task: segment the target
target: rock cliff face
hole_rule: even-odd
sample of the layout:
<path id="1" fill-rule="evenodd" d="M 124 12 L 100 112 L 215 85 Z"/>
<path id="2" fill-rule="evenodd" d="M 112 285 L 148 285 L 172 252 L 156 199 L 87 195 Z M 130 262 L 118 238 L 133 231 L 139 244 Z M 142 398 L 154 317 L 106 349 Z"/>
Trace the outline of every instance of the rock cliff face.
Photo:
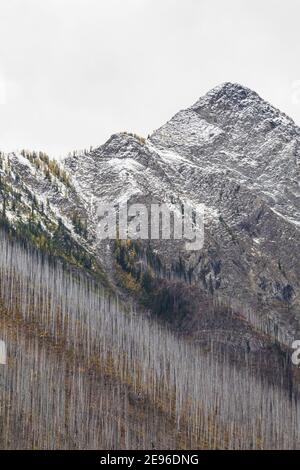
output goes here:
<path id="1" fill-rule="evenodd" d="M 286 335 L 286 341 L 299 327 L 299 294 L 300 264 L 298 255 L 300 238 L 300 130 L 292 120 L 259 97 L 255 92 L 236 84 L 226 83 L 211 91 L 189 108 L 178 113 L 168 122 L 145 140 L 126 133 L 114 135 L 102 146 L 88 153 L 67 158 L 65 164 L 83 204 L 90 208 L 88 223 L 91 235 L 95 229 L 96 218 L 91 200 L 116 202 L 128 200 L 171 202 L 186 201 L 205 204 L 205 246 L 200 252 L 190 252 L 174 241 L 143 242 L 143 245 L 154 251 L 169 274 L 180 262 L 182 273 L 181 278 L 220 302 L 227 305 L 256 324 L 268 329 L 273 324 L 275 334 Z M 111 264 L 111 250 L 105 250 L 95 243 L 95 250 Z"/>

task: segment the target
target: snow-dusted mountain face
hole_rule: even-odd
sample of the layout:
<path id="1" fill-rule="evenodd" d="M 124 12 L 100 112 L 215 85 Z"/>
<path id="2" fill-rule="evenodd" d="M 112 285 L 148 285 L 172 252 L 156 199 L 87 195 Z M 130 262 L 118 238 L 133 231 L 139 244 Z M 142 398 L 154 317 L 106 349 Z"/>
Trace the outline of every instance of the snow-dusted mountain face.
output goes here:
<path id="1" fill-rule="evenodd" d="M 96 219 L 92 200 L 116 203 L 127 199 L 151 202 L 167 202 L 188 201 L 205 204 L 205 247 L 197 252 L 186 251 L 181 244 L 173 241 L 149 241 L 141 243 L 139 250 L 143 255 L 137 256 L 132 265 L 150 264 L 150 258 L 159 259 L 159 272 L 152 267 L 151 275 L 172 279 L 192 287 L 199 298 L 203 295 L 219 304 L 228 305 L 240 315 L 265 330 L 272 324 L 276 333 L 283 330 L 289 339 L 299 330 L 300 310 L 300 260 L 299 256 L 300 238 L 300 130 L 292 120 L 259 97 L 255 92 L 236 84 L 225 83 L 198 100 L 193 106 L 176 114 L 172 119 L 146 139 L 125 133 L 113 135 L 104 145 L 94 150 L 67 158 L 64 163 L 75 191 L 86 210 L 86 217 L 91 247 L 113 277 L 114 250 L 106 244 L 98 244 L 95 238 Z M 196 317 L 200 303 L 195 306 L 192 318 Z M 136 268 L 131 266 L 129 271 L 134 277 Z M 195 332 L 195 321 L 191 323 Z M 145 252 L 153 254 L 145 257 Z"/>
<path id="2" fill-rule="evenodd" d="M 50 160 L 46 154 L 26 151 L 5 154 L 0 152 L 0 225 L 25 242 L 28 242 L 76 267 L 98 275 L 103 278 L 102 268 L 97 262 L 88 242 L 84 216 L 85 212 L 85 207 L 75 189 L 67 172 L 54 160 Z"/>
<path id="3" fill-rule="evenodd" d="M 142 308 L 173 321 L 177 327 L 202 340 L 216 337 L 226 344 L 238 344 L 253 350 L 261 349 L 265 337 L 256 335 L 258 331 L 277 337 L 289 346 L 300 330 L 300 226 L 299 181 L 300 129 L 286 116 L 263 100 L 254 92 L 239 85 L 227 83 L 212 90 L 189 108 L 178 113 L 167 123 L 146 139 L 127 133 L 114 134 L 105 144 L 96 149 L 67 157 L 61 167 L 45 155 L 28 152 L 1 154 L 0 182 L 1 222 L 14 228 L 18 234 L 73 265 L 99 277 L 127 301 L 137 302 Z M 149 204 L 155 202 L 205 204 L 204 248 L 197 251 L 187 251 L 181 240 L 150 240 L 124 244 L 98 240 L 96 231 L 98 222 L 97 209 L 99 203 L 117 203 L 125 200 Z"/>

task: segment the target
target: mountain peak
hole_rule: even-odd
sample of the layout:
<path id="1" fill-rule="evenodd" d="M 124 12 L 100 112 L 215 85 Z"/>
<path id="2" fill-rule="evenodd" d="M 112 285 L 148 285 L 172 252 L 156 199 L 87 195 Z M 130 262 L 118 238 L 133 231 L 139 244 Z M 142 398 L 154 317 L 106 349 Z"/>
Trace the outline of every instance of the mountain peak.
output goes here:
<path id="1" fill-rule="evenodd" d="M 226 82 L 215 87 L 199 99 L 195 104 L 191 106 L 191 109 L 196 110 L 204 107 L 208 107 L 212 108 L 216 106 L 219 108 L 232 109 L 236 110 L 245 108 L 249 106 L 258 105 L 265 108 L 274 108 L 254 91 L 249 88 L 238 83 Z"/>
<path id="2" fill-rule="evenodd" d="M 229 82 L 225 82 L 213 88 L 208 94 L 215 96 L 217 95 L 219 98 L 223 96 L 232 99 L 237 100 L 241 100 L 241 101 L 245 99 L 250 95 L 258 97 L 257 93 L 246 87 L 238 83 Z"/>
<path id="3" fill-rule="evenodd" d="M 218 121 L 224 121 L 225 123 L 233 118 L 236 121 L 240 122 L 250 118 L 250 121 L 256 121 L 256 122 L 268 120 L 274 121 L 275 127 L 279 125 L 290 128 L 293 127 L 292 132 L 299 134 L 299 129 L 291 118 L 264 99 L 257 93 L 249 88 L 238 83 L 226 82 L 215 87 L 203 96 L 193 105 L 189 109 L 198 113 L 206 115 L 214 115 Z"/>

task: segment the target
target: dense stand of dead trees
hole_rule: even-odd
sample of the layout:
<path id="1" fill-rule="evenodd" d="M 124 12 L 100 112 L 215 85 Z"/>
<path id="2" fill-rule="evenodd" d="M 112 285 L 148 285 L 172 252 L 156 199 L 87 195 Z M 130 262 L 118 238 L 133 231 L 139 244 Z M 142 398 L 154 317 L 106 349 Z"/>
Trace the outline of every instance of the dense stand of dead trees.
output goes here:
<path id="1" fill-rule="evenodd" d="M 8 349 L 8 364 L 0 367 L 0 411 L 1 426 L 0 447 L 5 448 L 107 448 L 149 448 L 152 444 L 169 448 L 173 446 L 241 449 L 252 448 L 300 448 L 299 428 L 300 408 L 296 396 L 290 395 L 287 388 L 256 378 L 250 370 L 235 367 L 223 353 L 212 346 L 212 353 L 203 352 L 198 345 L 178 337 L 172 332 L 129 307 L 125 308 L 113 297 L 83 274 L 75 273 L 44 255 L 9 238 L 4 232 L 0 232 L 0 295 L 1 299 L 0 328 L 1 339 L 6 341 Z M 141 409 L 141 416 L 132 416 L 132 403 L 136 410 Z"/>

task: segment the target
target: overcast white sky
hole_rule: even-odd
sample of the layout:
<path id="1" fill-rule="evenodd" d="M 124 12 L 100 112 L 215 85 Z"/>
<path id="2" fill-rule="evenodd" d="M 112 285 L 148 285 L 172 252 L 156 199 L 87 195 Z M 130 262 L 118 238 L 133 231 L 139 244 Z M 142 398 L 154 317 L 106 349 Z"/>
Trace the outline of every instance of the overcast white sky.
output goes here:
<path id="1" fill-rule="evenodd" d="M 125 130 L 146 135 L 161 125 L 180 109 L 190 105 L 211 88 L 225 81 L 239 82 L 253 89 L 300 124 L 300 0 L 0 0 L 0 149 L 13 150 L 20 148 L 41 149 L 57 157 L 73 149 L 101 145 L 112 133 Z"/>

